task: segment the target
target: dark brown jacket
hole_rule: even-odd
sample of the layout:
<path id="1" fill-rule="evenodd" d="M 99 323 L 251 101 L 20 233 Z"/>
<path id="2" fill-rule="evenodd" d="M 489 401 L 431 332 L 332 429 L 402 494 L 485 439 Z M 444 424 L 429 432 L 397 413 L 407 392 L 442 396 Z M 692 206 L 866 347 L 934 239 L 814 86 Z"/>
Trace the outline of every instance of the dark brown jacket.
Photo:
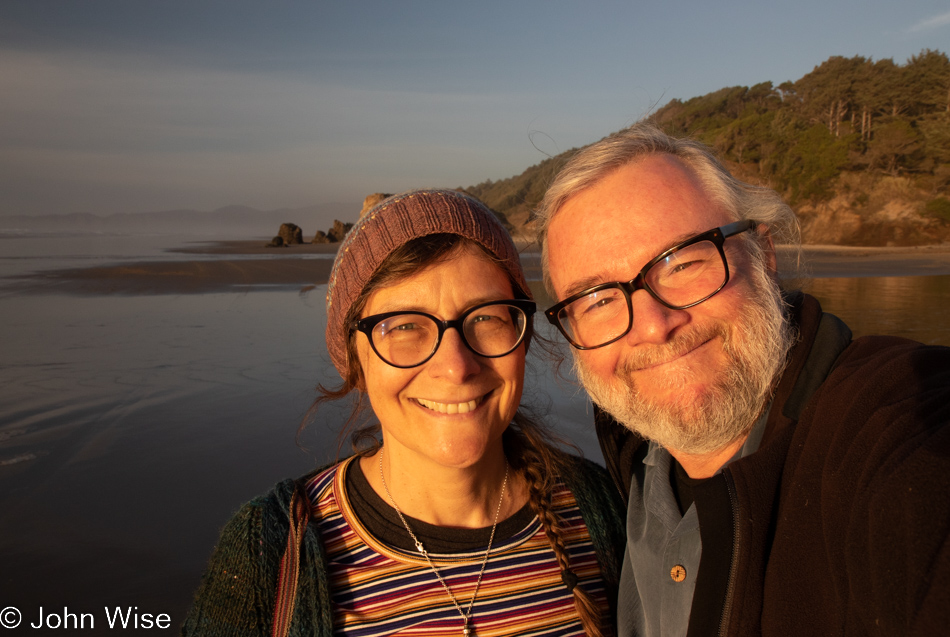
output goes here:
<path id="1" fill-rule="evenodd" d="M 950 633 L 950 348 L 925 345 L 896 337 L 864 337 L 852 341 L 850 331 L 838 318 L 823 313 L 816 299 L 803 294 L 794 298 L 792 315 L 801 333 L 777 390 L 759 451 L 730 465 L 696 497 L 703 547 L 688 635 L 933 635 Z M 607 466 L 625 498 L 634 473 L 640 472 L 647 444 L 601 412 L 597 413 L 597 427 Z"/>

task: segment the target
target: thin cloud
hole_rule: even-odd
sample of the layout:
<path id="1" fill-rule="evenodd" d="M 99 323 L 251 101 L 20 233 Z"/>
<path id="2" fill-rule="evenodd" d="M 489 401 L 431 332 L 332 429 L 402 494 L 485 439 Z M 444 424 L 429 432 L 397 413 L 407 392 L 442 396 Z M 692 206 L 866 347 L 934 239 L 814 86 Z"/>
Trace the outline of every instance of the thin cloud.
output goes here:
<path id="1" fill-rule="evenodd" d="M 950 11 L 921 21 L 906 30 L 909 32 L 917 32 L 929 30 L 950 25 Z"/>

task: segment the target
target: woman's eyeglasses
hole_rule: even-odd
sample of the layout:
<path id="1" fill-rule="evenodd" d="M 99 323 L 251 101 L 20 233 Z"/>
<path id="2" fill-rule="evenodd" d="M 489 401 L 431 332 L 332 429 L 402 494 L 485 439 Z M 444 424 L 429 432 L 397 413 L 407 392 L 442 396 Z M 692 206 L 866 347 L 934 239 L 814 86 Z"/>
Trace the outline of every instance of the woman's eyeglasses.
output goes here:
<path id="1" fill-rule="evenodd" d="M 436 353 L 446 329 L 453 328 L 458 330 L 461 340 L 471 351 L 480 356 L 490 358 L 502 357 L 514 351 L 524 339 L 529 321 L 536 309 L 536 304 L 529 300 L 516 299 L 488 302 L 471 307 L 455 320 L 442 320 L 425 312 L 411 311 L 400 311 L 377 314 L 352 322 L 350 328 L 366 334 L 375 353 L 385 362 L 397 368 L 411 368 L 425 363 Z"/>

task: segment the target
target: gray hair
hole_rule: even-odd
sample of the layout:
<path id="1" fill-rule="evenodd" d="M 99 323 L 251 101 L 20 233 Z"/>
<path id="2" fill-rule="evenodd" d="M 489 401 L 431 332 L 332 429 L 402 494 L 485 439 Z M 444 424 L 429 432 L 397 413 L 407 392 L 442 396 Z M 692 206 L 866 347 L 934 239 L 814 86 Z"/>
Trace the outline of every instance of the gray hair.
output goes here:
<path id="1" fill-rule="evenodd" d="M 535 215 L 538 223 L 538 241 L 542 247 L 542 265 L 545 287 L 553 294 L 549 275 L 546 236 L 551 221 L 567 200 L 593 185 L 617 168 L 653 155 L 664 154 L 675 156 L 690 168 L 703 185 L 707 194 L 736 220 L 753 219 L 767 226 L 775 244 L 780 244 L 791 250 L 791 271 L 784 274 L 795 283 L 801 274 L 801 236 L 799 223 L 793 211 L 774 190 L 746 183 L 735 178 L 706 145 L 694 140 L 673 138 L 650 122 L 641 121 L 579 151 L 565 164 L 548 189 Z M 760 263 L 764 262 L 764 246 L 750 236 L 753 257 Z"/>

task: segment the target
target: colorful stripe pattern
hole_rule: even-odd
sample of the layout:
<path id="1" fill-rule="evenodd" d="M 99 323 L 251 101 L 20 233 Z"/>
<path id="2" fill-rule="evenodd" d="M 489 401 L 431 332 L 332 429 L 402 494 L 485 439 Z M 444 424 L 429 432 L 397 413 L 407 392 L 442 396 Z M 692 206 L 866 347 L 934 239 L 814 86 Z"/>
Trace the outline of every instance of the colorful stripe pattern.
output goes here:
<path id="1" fill-rule="evenodd" d="M 349 505 L 344 488 L 345 462 L 323 471 L 310 482 L 308 489 L 328 557 L 334 616 L 334 634 L 361 637 L 392 635 L 436 637 L 462 635 L 462 618 L 422 556 L 385 546 L 364 528 Z M 527 526 L 510 538 L 495 542 L 471 615 L 477 637 L 505 637 L 513 635 L 544 637 L 581 636 L 585 635 L 574 607 L 573 596 L 564 586 L 557 561 L 536 516 Z M 572 567 L 581 583 L 606 613 L 606 595 L 595 553 L 572 493 L 560 483 L 553 494 L 554 509 L 562 519 L 563 537 L 570 554 Z M 463 609 L 467 609 L 484 555 L 484 548 L 468 554 L 429 554 Z"/>

